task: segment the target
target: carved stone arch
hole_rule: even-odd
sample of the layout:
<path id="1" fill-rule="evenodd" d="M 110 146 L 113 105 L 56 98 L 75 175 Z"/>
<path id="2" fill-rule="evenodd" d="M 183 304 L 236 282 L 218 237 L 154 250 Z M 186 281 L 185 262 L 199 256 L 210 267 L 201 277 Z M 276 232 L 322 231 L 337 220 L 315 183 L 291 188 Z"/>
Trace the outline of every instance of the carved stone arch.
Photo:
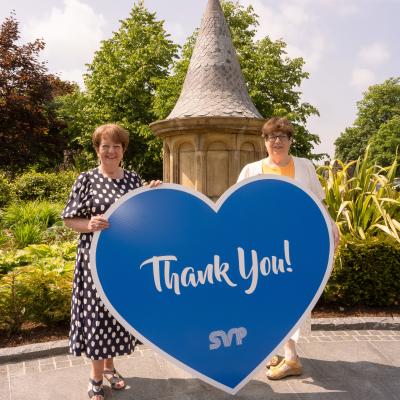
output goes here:
<path id="1" fill-rule="evenodd" d="M 209 142 L 206 149 L 208 151 L 224 151 L 228 150 L 228 143 L 224 142 L 226 141 L 219 140 L 216 140 Z"/>
<path id="2" fill-rule="evenodd" d="M 177 149 L 178 155 L 178 183 L 190 188 L 196 188 L 196 165 L 195 148 L 194 144 L 190 141 L 185 141 L 175 145 Z"/>
<path id="3" fill-rule="evenodd" d="M 255 144 L 249 141 L 248 141 L 241 143 L 240 152 L 240 170 L 246 165 L 255 161 L 260 157 L 257 157 L 258 153 L 257 151 L 258 147 L 255 146 Z"/>
<path id="4" fill-rule="evenodd" d="M 214 141 L 208 145 L 207 151 L 206 170 L 206 180 L 207 184 L 206 193 L 211 199 L 215 200 L 222 195 L 225 190 L 229 187 L 229 170 L 230 166 L 229 159 L 229 152 L 227 144 L 221 141 Z"/>

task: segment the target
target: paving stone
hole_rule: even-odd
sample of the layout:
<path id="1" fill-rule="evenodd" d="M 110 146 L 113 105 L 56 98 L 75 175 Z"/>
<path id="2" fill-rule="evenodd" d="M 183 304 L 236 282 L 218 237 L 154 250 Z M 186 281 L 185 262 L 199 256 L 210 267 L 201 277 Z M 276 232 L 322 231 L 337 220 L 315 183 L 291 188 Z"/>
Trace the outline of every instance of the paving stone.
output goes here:
<path id="1" fill-rule="evenodd" d="M 72 359 L 70 360 L 71 366 L 83 365 L 87 365 L 86 364 L 85 360 L 80 358 L 75 358 L 77 359 Z"/>
<path id="2" fill-rule="evenodd" d="M 86 367 L 76 367 L 74 368 L 65 368 L 62 372 L 54 370 L 44 373 L 35 373 L 19 377 L 11 377 L 11 400 L 26 400 L 29 392 L 29 400 L 51 400 L 55 399 L 62 400 L 87 400 L 87 395 L 86 391 L 88 376 L 88 371 Z"/>
<path id="3" fill-rule="evenodd" d="M 71 361 L 67 360 L 65 361 L 56 361 L 55 363 L 56 369 L 68 368 L 71 367 Z"/>
<path id="4" fill-rule="evenodd" d="M 60 355 L 53 357 L 56 362 L 61 361 L 69 361 L 69 355 L 65 354 L 64 355 Z"/>
<path id="5" fill-rule="evenodd" d="M 398 374 L 399 382 L 400 380 L 400 348 L 399 343 L 389 342 L 382 345 L 378 343 L 376 344 L 372 344 L 378 353 L 381 354 L 384 359 L 384 364 L 389 364 L 399 369 Z"/>
<path id="6" fill-rule="evenodd" d="M 40 365 L 40 371 L 42 372 L 51 371 L 56 369 L 54 364 L 43 364 L 45 365 Z"/>
<path id="7" fill-rule="evenodd" d="M 9 376 L 22 376 L 25 374 L 25 370 L 24 363 L 19 363 L 17 364 L 12 364 L 8 365 L 8 372 Z"/>
<path id="8" fill-rule="evenodd" d="M 0 399 L 4 400 L 8 400 L 10 399 L 9 384 L 9 378 L 7 373 L 1 373 L 0 378 Z"/>
<path id="9" fill-rule="evenodd" d="M 40 359 L 38 360 L 40 365 L 54 365 L 54 361 L 55 362 L 53 357 L 49 357 L 51 358 L 46 358 Z"/>
<path id="10" fill-rule="evenodd" d="M 371 380 L 367 380 L 363 378 L 354 378 L 345 380 L 341 379 L 331 379 L 317 380 L 311 378 L 307 380 L 299 380 L 295 382 L 294 387 L 301 399 L 306 400 L 316 399 L 321 400 L 354 400 L 358 399 L 367 400 L 394 400 L 390 389 L 388 390 L 383 382 L 377 379 Z"/>
<path id="11" fill-rule="evenodd" d="M 24 366 L 24 362 L 19 362 L 21 363 L 12 363 L 8 364 L 8 369 L 10 372 L 14 371 L 23 370 Z"/>
<path id="12" fill-rule="evenodd" d="M 325 378 L 330 379 L 347 377 L 351 379 L 358 376 L 366 378 L 374 378 L 382 375 L 383 371 L 387 372 L 396 370 L 390 365 L 387 359 L 376 348 L 373 344 L 366 342 L 337 342 L 329 346 L 322 343 L 302 344 L 302 349 L 305 355 L 303 362 L 305 369 L 312 376 L 319 379 Z"/>
<path id="13" fill-rule="evenodd" d="M 35 365 L 37 366 L 31 366 L 25 367 L 25 369 L 24 373 L 26 374 L 30 374 L 38 372 L 40 372 L 40 370 L 39 365 Z"/>

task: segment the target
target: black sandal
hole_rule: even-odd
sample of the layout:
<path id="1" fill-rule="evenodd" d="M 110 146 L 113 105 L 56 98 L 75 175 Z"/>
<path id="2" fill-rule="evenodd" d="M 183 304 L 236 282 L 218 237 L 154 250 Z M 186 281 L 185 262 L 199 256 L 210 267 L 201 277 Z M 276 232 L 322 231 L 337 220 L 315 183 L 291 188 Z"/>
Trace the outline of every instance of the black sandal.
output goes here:
<path id="1" fill-rule="evenodd" d="M 104 370 L 103 373 L 104 378 L 109 382 L 112 389 L 115 390 L 120 390 L 125 389 L 126 384 L 124 378 L 117 372 L 115 368 L 111 369 L 113 370 Z M 123 385 L 119 387 L 120 386 L 117 386 L 118 383 L 122 383 Z"/>
<path id="2" fill-rule="evenodd" d="M 97 381 L 97 382 L 90 378 L 89 379 L 88 395 L 90 399 L 94 398 L 96 396 L 101 396 L 104 400 L 104 390 L 102 384 L 103 380 Z"/>

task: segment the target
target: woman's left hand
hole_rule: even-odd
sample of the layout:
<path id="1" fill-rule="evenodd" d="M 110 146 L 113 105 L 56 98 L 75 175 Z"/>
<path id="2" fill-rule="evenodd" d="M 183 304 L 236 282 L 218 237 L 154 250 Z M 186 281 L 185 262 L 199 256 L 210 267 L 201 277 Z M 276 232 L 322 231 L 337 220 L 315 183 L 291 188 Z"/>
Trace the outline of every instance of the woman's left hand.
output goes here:
<path id="1" fill-rule="evenodd" d="M 157 187 L 163 183 L 161 180 L 152 180 L 148 185 L 148 187 L 153 188 Z"/>

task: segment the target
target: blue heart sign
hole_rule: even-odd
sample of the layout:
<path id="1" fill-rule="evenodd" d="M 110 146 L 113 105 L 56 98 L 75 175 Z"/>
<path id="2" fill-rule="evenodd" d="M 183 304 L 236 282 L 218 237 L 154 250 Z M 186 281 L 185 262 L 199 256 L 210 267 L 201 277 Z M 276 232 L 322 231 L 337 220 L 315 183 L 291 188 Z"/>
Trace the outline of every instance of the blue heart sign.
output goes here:
<path id="1" fill-rule="evenodd" d="M 215 203 L 200 193 L 172 184 L 164 184 L 155 189 L 141 188 L 125 195 L 107 211 L 110 228 L 94 235 L 90 257 L 93 277 L 101 298 L 114 317 L 131 333 L 176 364 L 203 380 L 231 394 L 236 393 L 267 360 L 293 333 L 318 300 L 330 274 L 333 250 L 329 217 L 320 201 L 309 191 L 288 178 L 266 175 L 245 180 L 232 187 Z"/>

